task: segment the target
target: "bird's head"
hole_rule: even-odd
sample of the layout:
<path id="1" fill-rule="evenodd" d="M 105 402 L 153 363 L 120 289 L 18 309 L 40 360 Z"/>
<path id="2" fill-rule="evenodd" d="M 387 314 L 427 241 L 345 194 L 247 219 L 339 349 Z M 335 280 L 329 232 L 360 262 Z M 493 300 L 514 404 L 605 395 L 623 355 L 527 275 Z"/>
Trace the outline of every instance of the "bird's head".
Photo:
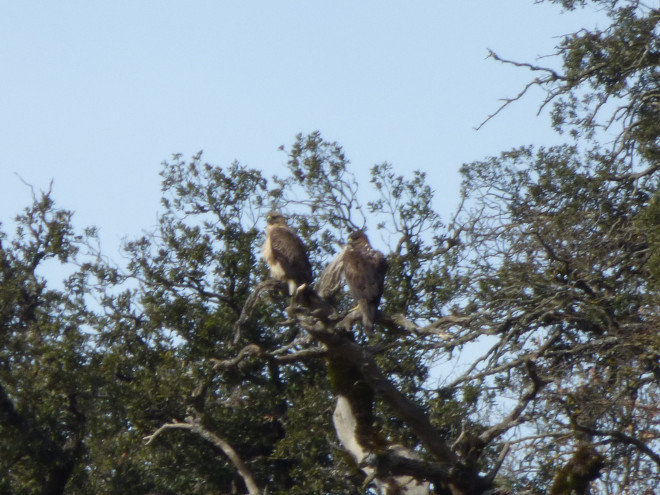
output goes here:
<path id="1" fill-rule="evenodd" d="M 269 211 L 271 212 L 267 213 L 266 218 L 267 224 L 271 225 L 280 224 L 285 224 L 286 222 L 284 216 L 278 211 Z"/>
<path id="2" fill-rule="evenodd" d="M 348 237 L 348 244 L 350 247 L 362 245 L 369 245 L 369 241 L 367 235 L 362 230 L 358 230 L 352 232 Z"/>

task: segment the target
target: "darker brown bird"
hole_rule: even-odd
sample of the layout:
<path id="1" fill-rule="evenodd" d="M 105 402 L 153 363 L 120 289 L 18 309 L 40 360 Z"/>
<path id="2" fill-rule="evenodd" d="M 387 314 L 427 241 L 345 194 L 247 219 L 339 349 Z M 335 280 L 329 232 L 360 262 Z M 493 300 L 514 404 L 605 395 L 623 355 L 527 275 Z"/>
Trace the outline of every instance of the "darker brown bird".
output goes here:
<path id="1" fill-rule="evenodd" d="M 362 231 L 355 231 L 348 236 L 348 243 L 343 254 L 343 274 L 350 291 L 357 304 L 362 316 L 362 322 L 366 332 L 372 332 L 377 310 L 384 290 L 384 281 L 388 265 L 383 253 L 371 247 L 367 235 Z"/>

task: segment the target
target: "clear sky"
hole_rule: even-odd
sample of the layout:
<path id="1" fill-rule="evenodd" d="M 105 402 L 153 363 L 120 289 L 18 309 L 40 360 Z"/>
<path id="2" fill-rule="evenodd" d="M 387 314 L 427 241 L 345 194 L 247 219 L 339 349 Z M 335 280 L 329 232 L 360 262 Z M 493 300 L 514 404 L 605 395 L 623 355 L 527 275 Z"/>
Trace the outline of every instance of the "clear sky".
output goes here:
<path id="1" fill-rule="evenodd" d="M 537 90 L 476 132 L 475 127 L 499 106 L 499 98 L 515 95 L 532 76 L 529 72 L 486 59 L 489 47 L 508 59 L 557 65 L 552 60 L 536 58 L 551 54 L 561 35 L 594 24 L 599 14 L 593 10 L 562 14 L 558 7 L 524 0 L 319 1 L 124 0 L 116 1 L 3 1 L 0 5 L 0 220 L 5 224 L 30 202 L 30 191 L 17 176 L 41 190 L 52 180 L 56 204 L 76 211 L 75 225 L 100 227 L 106 253 L 115 258 L 120 240 L 155 225 L 159 207 L 161 162 L 180 152 L 187 157 L 203 149 L 206 162 L 225 167 L 235 160 L 270 174 L 280 171 L 287 158 L 277 147 L 291 144 L 296 134 L 319 130 L 325 138 L 342 144 L 358 176 L 365 176 L 370 166 L 387 161 L 402 175 L 417 168 L 426 171 L 437 194 L 437 206 L 446 220 L 457 204 L 460 165 L 524 144 L 554 144 L 562 139 L 551 131 L 548 115 L 535 116 L 543 94 Z"/>

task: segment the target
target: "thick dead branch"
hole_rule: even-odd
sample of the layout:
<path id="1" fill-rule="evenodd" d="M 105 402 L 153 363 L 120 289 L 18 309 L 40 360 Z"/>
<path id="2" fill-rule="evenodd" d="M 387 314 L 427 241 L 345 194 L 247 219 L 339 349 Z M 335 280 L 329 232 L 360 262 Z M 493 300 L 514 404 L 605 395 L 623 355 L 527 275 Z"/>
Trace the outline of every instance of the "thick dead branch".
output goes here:
<path id="1" fill-rule="evenodd" d="M 211 361 L 213 365 L 213 369 L 217 371 L 221 369 L 228 369 L 232 368 L 236 366 L 242 361 L 246 358 L 250 356 L 262 356 L 265 354 L 262 348 L 255 344 L 250 344 L 242 349 L 234 358 L 230 359 L 223 360 L 212 358 Z"/>
<path id="2" fill-rule="evenodd" d="M 262 495 L 263 491 L 258 486 L 250 470 L 230 444 L 225 440 L 217 435 L 205 429 L 201 424 L 197 418 L 190 417 L 184 422 L 180 422 L 175 420 L 171 423 L 164 424 L 160 427 L 152 434 L 144 437 L 145 444 L 149 445 L 161 434 L 166 430 L 177 429 L 190 431 L 198 435 L 218 448 L 227 456 L 238 472 L 244 481 L 250 495 Z"/>
<path id="3" fill-rule="evenodd" d="M 327 353 L 327 349 L 324 347 L 318 346 L 298 351 L 294 353 L 289 353 L 281 355 L 274 355 L 273 358 L 276 361 L 280 363 L 287 363 L 305 360 L 306 359 L 315 359 L 324 357 Z"/>
<path id="4" fill-rule="evenodd" d="M 330 332 L 325 329 L 319 330 L 318 325 L 305 327 L 311 334 L 326 345 L 329 352 L 340 356 L 358 368 L 373 390 L 379 393 L 401 420 L 405 421 L 418 435 L 421 441 L 441 464 L 452 464 L 456 462 L 457 458 L 437 432 L 422 409 L 403 394 L 382 374 L 372 355 L 368 351 L 345 336 Z"/>
<path id="5" fill-rule="evenodd" d="M 426 464 L 424 473 L 420 474 L 419 456 L 413 451 L 401 445 L 395 444 L 384 448 L 371 440 L 379 434 L 373 430 L 370 412 L 365 411 L 365 405 L 350 390 L 347 397 L 339 392 L 333 417 L 333 421 L 338 438 L 343 446 L 352 456 L 366 476 L 362 486 L 365 491 L 373 482 L 381 493 L 395 493 L 399 495 L 430 495 L 429 479 L 436 479 L 432 473 L 440 473 L 445 474 L 440 479 L 447 480 L 449 471 L 447 467 L 436 464 Z M 400 461 L 406 462 L 406 460 L 417 461 L 412 467 L 401 467 Z"/>
<path id="6" fill-rule="evenodd" d="M 150 435 L 143 437 L 146 445 L 150 445 L 160 434 L 166 430 L 175 429 L 192 430 L 192 424 L 185 422 L 180 422 L 174 419 L 172 423 L 165 423 Z"/>
<path id="7" fill-rule="evenodd" d="M 346 366 L 355 368 L 362 381 L 390 407 L 393 412 L 414 431 L 426 449 L 434 458 L 436 462 L 431 464 L 412 458 L 407 459 L 388 451 L 375 468 L 366 468 L 365 472 L 379 483 L 397 483 L 410 476 L 410 488 L 424 490 L 425 481 L 441 482 L 457 487 L 470 479 L 471 488 L 486 486 L 483 479 L 461 463 L 458 456 L 447 444 L 430 422 L 424 410 L 399 390 L 381 371 L 373 356 L 378 350 L 354 343 L 350 330 L 354 323 L 362 318 L 358 312 L 350 312 L 339 316 L 329 303 L 313 290 L 307 289 L 303 295 L 295 294 L 287 311 L 289 316 L 288 324 L 304 329 L 312 340 L 321 345 L 289 353 L 289 349 L 299 348 L 295 342 L 274 351 L 266 351 L 260 346 L 254 344 L 244 347 L 235 358 L 215 362 L 216 369 L 235 366 L 245 359 L 251 356 L 283 362 L 326 356 L 329 360 L 338 359 Z M 469 326 L 480 315 L 449 315 L 423 326 L 418 325 L 401 315 L 389 315 L 378 311 L 376 321 L 390 330 L 405 334 L 434 336 L 448 342 L 454 339 L 445 329 Z M 348 426 L 338 429 L 338 436 L 358 462 L 368 462 L 374 446 L 367 442 L 363 445 L 353 437 L 358 433 L 349 421 Z M 237 326 L 247 321 L 259 296 L 253 294 L 247 302 Z M 255 292 L 259 294 L 275 288 L 277 284 L 261 283 Z M 336 281 L 336 269 L 328 275 L 328 289 L 331 293 Z M 452 493 L 464 493 L 456 488 Z M 454 469 L 461 471 L 451 475 Z M 341 393 L 337 404 L 341 404 Z M 471 489 L 466 492 L 477 493 Z"/>
<path id="8" fill-rule="evenodd" d="M 373 467 L 377 473 L 386 474 L 397 476 L 409 476 L 418 480 L 425 480 L 437 483 L 447 483 L 450 479 L 450 471 L 445 467 L 437 464 L 429 463 L 417 458 L 412 457 L 407 455 L 403 455 L 394 448 L 381 454 L 367 456 L 361 465 Z"/>

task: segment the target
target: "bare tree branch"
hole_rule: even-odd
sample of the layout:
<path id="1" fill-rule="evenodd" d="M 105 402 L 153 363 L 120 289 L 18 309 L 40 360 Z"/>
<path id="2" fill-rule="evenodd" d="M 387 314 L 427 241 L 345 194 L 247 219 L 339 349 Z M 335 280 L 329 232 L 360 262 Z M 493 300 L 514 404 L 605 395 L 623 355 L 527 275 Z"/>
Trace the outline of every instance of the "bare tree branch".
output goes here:
<path id="1" fill-rule="evenodd" d="M 511 445 L 508 441 L 502 449 L 493 467 L 486 476 L 485 479 L 486 486 L 490 486 L 494 482 L 495 478 L 499 471 L 510 449 Z"/>
<path id="2" fill-rule="evenodd" d="M 447 464 L 453 464 L 458 459 L 432 425 L 423 410 L 398 390 L 382 373 L 370 353 L 361 346 L 353 342 L 344 335 L 337 334 L 326 330 L 316 321 L 306 323 L 301 321 L 309 332 L 328 347 L 328 351 L 348 360 L 360 370 L 365 379 L 376 392 L 380 394 L 398 416 L 404 421 L 418 434 L 419 438 L 440 463 Z"/>
<path id="3" fill-rule="evenodd" d="M 152 434 L 144 437 L 145 444 L 149 445 L 161 434 L 167 430 L 177 429 L 190 431 L 200 436 L 221 450 L 229 459 L 245 482 L 249 495 L 262 495 L 263 491 L 258 486 L 250 470 L 230 444 L 226 440 L 207 430 L 203 427 L 197 418 L 190 417 L 184 422 L 175 421 L 164 424 L 160 427 Z"/>
<path id="4" fill-rule="evenodd" d="M 491 114 L 480 124 L 475 129 L 480 130 L 486 123 L 496 116 L 508 106 L 512 103 L 519 100 L 534 86 L 541 86 L 548 83 L 560 80 L 564 81 L 567 79 L 555 71 L 549 68 L 537 66 L 527 63 L 522 63 L 504 59 L 500 57 L 493 51 L 489 49 L 489 57 L 503 63 L 510 64 L 519 67 L 525 67 L 533 71 L 540 71 L 549 74 L 543 78 L 537 78 L 526 84 L 525 86 L 515 97 L 502 99 L 503 103 L 495 112 Z M 543 103 L 539 109 L 539 113 L 546 104 L 557 95 L 552 93 Z"/>
<path id="5" fill-rule="evenodd" d="M 535 398 L 537 394 L 546 383 L 540 379 L 536 371 L 536 367 L 534 361 L 528 359 L 524 362 L 531 382 L 521 397 L 516 405 L 507 416 L 504 420 L 488 429 L 479 436 L 484 445 L 491 443 L 494 439 L 518 424 L 519 418 L 529 403 Z"/>
<path id="6" fill-rule="evenodd" d="M 255 287 L 246 301 L 243 307 L 240 315 L 234 326 L 235 331 L 234 344 L 238 343 L 241 337 L 241 330 L 243 325 L 248 322 L 262 294 L 262 293 L 277 290 L 284 291 L 285 287 L 286 287 L 284 283 L 275 279 L 269 279 L 260 283 Z"/>
<path id="7" fill-rule="evenodd" d="M 275 351 L 266 351 L 257 344 L 250 344 L 243 348 L 234 358 L 221 360 L 222 359 L 211 358 L 210 360 L 215 371 L 230 369 L 241 363 L 244 359 L 254 356 L 269 359 L 281 363 L 288 363 L 309 359 L 322 357 L 328 352 L 324 347 L 318 346 L 304 349 L 294 352 L 286 352 L 290 348 L 297 344 L 294 342 L 292 345 L 286 346 Z"/>
<path id="8" fill-rule="evenodd" d="M 414 323 L 401 314 L 388 315 L 380 311 L 377 314 L 377 321 L 388 328 L 396 328 L 401 329 L 408 333 L 421 336 L 430 335 L 439 337 L 443 340 L 448 341 L 454 339 L 454 335 L 442 331 L 456 326 L 464 326 L 475 319 L 475 316 L 449 315 L 441 317 L 425 326 L 419 326 Z"/>
<path id="9" fill-rule="evenodd" d="M 576 428 L 591 435 L 603 437 L 610 437 L 624 443 L 632 445 L 648 456 L 654 463 L 660 466 L 660 455 L 652 450 L 648 445 L 637 438 L 632 437 L 620 431 L 612 430 L 602 430 L 591 428 L 581 425 L 576 425 Z"/>
<path id="10" fill-rule="evenodd" d="M 243 348 L 234 358 L 222 360 L 213 358 L 210 360 L 213 365 L 213 369 L 217 371 L 221 369 L 229 369 L 236 366 L 246 358 L 250 356 L 262 356 L 266 354 L 261 347 L 256 344 L 250 344 Z"/>

